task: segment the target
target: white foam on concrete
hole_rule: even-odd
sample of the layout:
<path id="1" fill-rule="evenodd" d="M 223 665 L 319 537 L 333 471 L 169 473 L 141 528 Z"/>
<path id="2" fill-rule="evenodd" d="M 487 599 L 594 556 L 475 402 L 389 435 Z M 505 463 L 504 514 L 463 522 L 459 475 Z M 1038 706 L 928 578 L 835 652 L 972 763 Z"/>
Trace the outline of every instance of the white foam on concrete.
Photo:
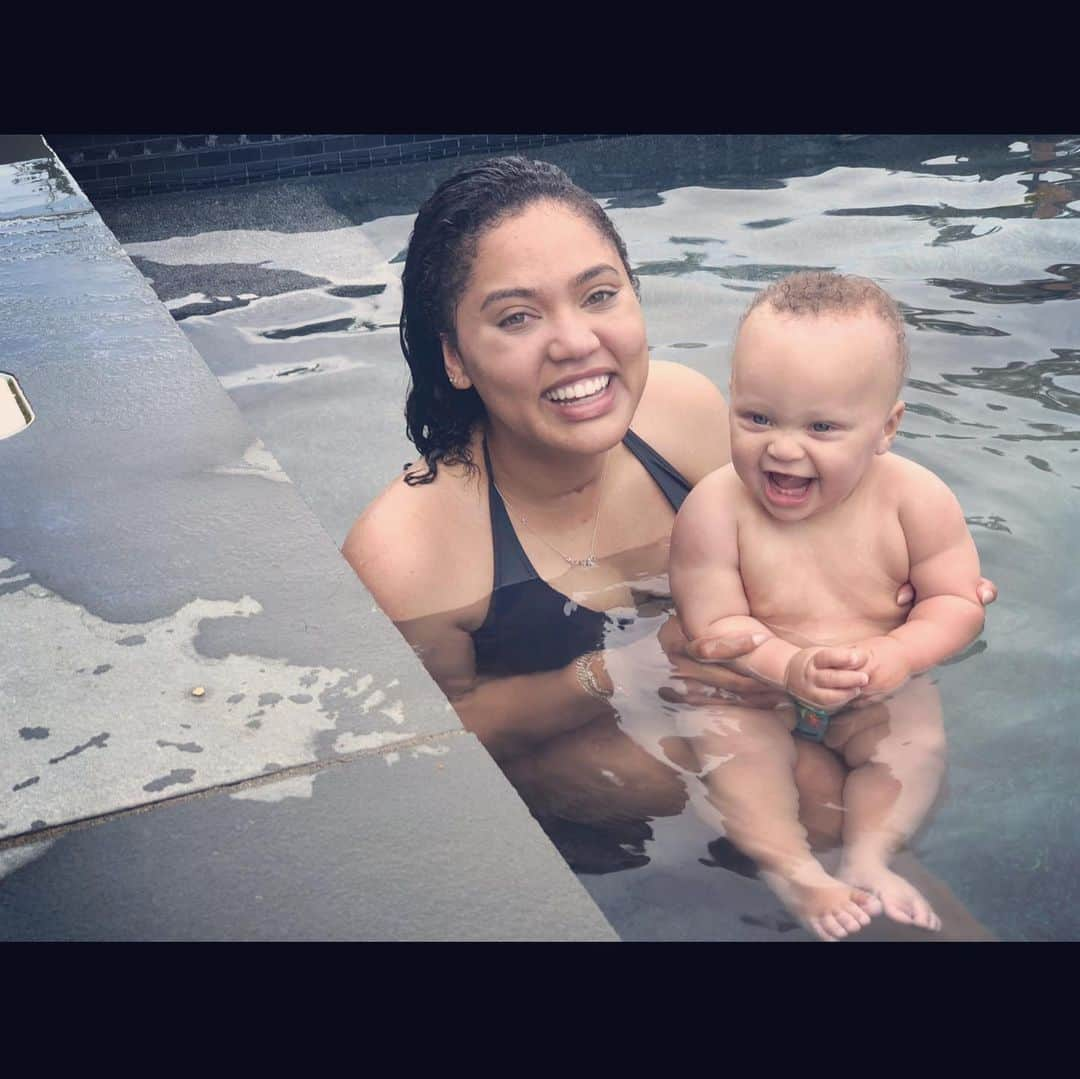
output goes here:
<path id="1" fill-rule="evenodd" d="M 0 880 L 42 856 L 52 847 L 56 840 L 44 840 L 36 843 L 31 843 L 0 851 Z"/>
<path id="2" fill-rule="evenodd" d="M 261 440 L 255 439 L 243 454 L 244 465 L 221 465 L 212 467 L 208 471 L 215 474 L 240 475 L 249 475 L 277 482 L 290 483 L 290 479 Z"/>
<path id="3" fill-rule="evenodd" d="M 263 784 L 232 793 L 230 797 L 235 800 L 274 803 L 290 798 L 310 799 L 313 795 L 315 774 L 288 777 L 275 782 Z"/>
<path id="4" fill-rule="evenodd" d="M 402 732 L 389 731 L 375 731 L 367 733 L 349 732 L 342 733 L 336 740 L 334 744 L 335 752 L 343 754 L 377 749 L 406 740 L 413 735 Z"/>
<path id="5" fill-rule="evenodd" d="M 268 656 L 233 654 L 218 659 L 199 654 L 194 647 L 202 620 L 254 616 L 263 609 L 251 595 L 231 600 L 195 599 L 168 617 L 137 624 L 109 623 L 34 582 L 4 597 L 4 613 L 10 627 L 34 626 L 34 633 L 5 632 L 0 658 L 0 697 L 4 702 L 4 723 L 0 725 L 0 836 L 26 833 L 38 822 L 53 825 L 264 774 L 267 766 L 288 767 L 315 760 L 329 752 L 317 737 L 362 714 L 362 701 L 381 691 L 396 710 L 405 708 L 397 692 L 379 685 L 374 673 L 343 668 L 298 666 Z M 403 724 L 395 730 L 339 735 L 340 753 L 416 736 Z M 0 572 L 13 567 L 13 561 L 0 557 Z"/>

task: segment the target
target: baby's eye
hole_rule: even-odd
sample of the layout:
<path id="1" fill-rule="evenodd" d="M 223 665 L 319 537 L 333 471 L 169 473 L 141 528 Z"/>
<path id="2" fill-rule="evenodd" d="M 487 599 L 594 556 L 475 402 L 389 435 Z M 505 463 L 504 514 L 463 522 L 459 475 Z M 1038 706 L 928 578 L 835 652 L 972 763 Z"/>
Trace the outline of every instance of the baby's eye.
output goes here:
<path id="1" fill-rule="evenodd" d="M 513 328 L 524 324 L 526 317 L 525 312 L 516 312 L 505 317 L 498 322 L 499 328 Z"/>
<path id="2" fill-rule="evenodd" d="M 586 305 L 598 305 L 603 303 L 617 295 L 615 291 L 611 289 L 599 289 L 589 295 L 585 301 Z"/>
<path id="3" fill-rule="evenodd" d="M 762 414 L 755 413 L 750 415 L 751 422 L 757 425 L 768 425 L 769 421 L 768 417 Z"/>
<path id="4" fill-rule="evenodd" d="M 811 428 L 815 433 L 826 433 L 836 429 L 833 424 L 823 421 L 812 423 Z"/>

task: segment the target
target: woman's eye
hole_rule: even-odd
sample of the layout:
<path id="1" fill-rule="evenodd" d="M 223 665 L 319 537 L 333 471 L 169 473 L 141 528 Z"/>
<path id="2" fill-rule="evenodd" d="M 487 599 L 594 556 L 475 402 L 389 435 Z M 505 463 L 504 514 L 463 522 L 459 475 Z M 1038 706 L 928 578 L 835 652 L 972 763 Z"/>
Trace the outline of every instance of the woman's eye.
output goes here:
<path id="1" fill-rule="evenodd" d="M 812 423 L 811 428 L 815 433 L 826 433 L 835 429 L 833 424 L 822 421 Z"/>
<path id="2" fill-rule="evenodd" d="M 595 292 L 591 293 L 586 300 L 586 304 L 591 305 L 595 305 L 603 303 L 614 297 L 616 292 L 610 289 L 600 289 Z"/>
<path id="3" fill-rule="evenodd" d="M 524 324 L 526 317 L 525 312 L 516 312 L 501 319 L 497 325 L 501 328 L 513 328 Z"/>

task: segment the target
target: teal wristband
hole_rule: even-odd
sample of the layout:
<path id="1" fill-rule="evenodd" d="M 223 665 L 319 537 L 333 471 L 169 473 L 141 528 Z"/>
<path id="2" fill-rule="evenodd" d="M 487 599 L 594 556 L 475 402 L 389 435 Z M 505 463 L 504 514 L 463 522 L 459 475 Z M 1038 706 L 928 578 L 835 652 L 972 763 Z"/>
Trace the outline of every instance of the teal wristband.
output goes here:
<path id="1" fill-rule="evenodd" d="M 791 699 L 794 705 L 796 716 L 796 723 L 795 732 L 811 740 L 818 742 L 823 741 L 830 722 L 830 717 L 828 713 L 810 706 L 792 696 Z"/>

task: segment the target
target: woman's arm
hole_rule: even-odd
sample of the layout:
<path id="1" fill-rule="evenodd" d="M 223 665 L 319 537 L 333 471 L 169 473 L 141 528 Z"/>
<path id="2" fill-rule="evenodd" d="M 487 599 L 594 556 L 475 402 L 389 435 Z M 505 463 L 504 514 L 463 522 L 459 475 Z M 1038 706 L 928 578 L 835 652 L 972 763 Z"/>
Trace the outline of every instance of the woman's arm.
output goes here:
<path id="1" fill-rule="evenodd" d="M 520 754 L 551 738 L 614 713 L 604 699 L 589 692 L 590 678 L 574 664 L 548 672 L 484 680 L 477 679 L 471 625 L 480 623 L 488 603 L 481 580 L 490 580 L 491 566 L 472 563 L 447 573 L 446 536 L 456 535 L 463 550 L 483 549 L 467 535 L 468 521 L 456 517 L 454 502 L 429 489 L 390 487 L 354 524 L 341 551 L 383 611 L 390 617 L 454 707 L 464 726 L 478 737 L 496 760 Z M 594 661 L 590 669 L 593 685 L 605 685 L 604 669 Z"/>
<path id="2" fill-rule="evenodd" d="M 550 671 L 483 679 L 476 676 L 473 636 L 451 617 L 437 615 L 396 625 L 451 703 L 465 728 L 477 736 L 496 760 L 501 761 L 531 751 L 551 738 L 574 730 L 599 718 L 610 718 L 614 713 L 604 699 L 589 692 L 586 686 L 605 687 L 603 664 L 594 657 L 587 657 L 588 671 L 580 671 L 576 662 Z"/>

